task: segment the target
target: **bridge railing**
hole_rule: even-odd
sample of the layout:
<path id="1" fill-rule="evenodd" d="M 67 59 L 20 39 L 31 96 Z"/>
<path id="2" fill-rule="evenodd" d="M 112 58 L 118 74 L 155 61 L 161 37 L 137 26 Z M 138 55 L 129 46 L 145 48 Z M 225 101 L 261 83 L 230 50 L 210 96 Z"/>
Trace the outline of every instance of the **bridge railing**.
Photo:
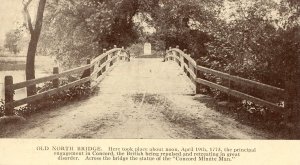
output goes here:
<path id="1" fill-rule="evenodd" d="M 57 67 L 53 68 L 53 75 L 48 76 L 30 80 L 17 83 L 13 83 L 13 76 L 5 76 L 5 115 L 13 115 L 13 108 L 36 101 L 46 97 L 46 96 L 50 96 L 79 85 L 86 84 L 94 88 L 105 76 L 113 67 L 118 61 L 129 61 L 130 59 L 129 53 L 123 48 L 116 48 L 116 45 L 114 48 L 106 52 L 105 48 L 104 50 L 105 52 L 92 60 L 88 59 L 86 64 L 82 66 L 69 70 L 59 73 L 59 68 Z M 14 91 L 22 88 L 26 88 L 30 86 L 48 82 L 52 82 L 52 89 L 27 97 L 18 100 L 14 100 Z M 60 79 L 64 77 L 73 76 L 75 75 L 80 76 L 80 78 L 65 85 L 60 86 Z"/>
<path id="2" fill-rule="evenodd" d="M 279 110 L 285 109 L 283 105 L 279 105 L 280 101 L 274 102 L 269 101 L 249 94 L 248 93 L 244 93 L 242 89 L 235 89 L 237 88 L 232 89 L 230 85 L 225 86 L 219 83 L 213 82 L 204 78 L 203 74 L 210 74 L 236 84 L 242 85 L 244 87 L 249 87 L 254 88 L 261 91 L 265 93 L 270 93 L 278 98 L 283 98 L 286 94 L 286 90 L 276 87 L 258 82 L 233 75 L 198 65 L 190 56 L 183 51 L 178 48 L 171 48 L 166 52 L 165 61 L 171 60 L 176 62 L 180 65 L 182 69 L 190 78 L 194 82 L 196 86 L 196 93 L 199 93 L 200 84 L 219 90 L 229 95 L 231 95 L 241 99 L 247 100 L 252 102 L 272 109 Z M 288 102 L 285 99 L 284 102 Z"/>

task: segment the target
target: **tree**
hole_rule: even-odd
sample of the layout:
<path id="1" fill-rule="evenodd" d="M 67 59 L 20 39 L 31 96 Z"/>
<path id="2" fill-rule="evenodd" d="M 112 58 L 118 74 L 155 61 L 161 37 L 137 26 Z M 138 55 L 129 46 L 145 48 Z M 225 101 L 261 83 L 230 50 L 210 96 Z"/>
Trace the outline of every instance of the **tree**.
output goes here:
<path id="1" fill-rule="evenodd" d="M 22 35 L 20 31 L 21 30 L 15 29 L 12 30 L 6 33 L 4 47 L 8 49 L 11 52 L 15 54 L 19 53 L 20 51 L 20 47 L 19 43 L 22 37 Z"/>
<path id="2" fill-rule="evenodd" d="M 139 29 L 139 25 L 134 22 L 134 18 L 138 13 L 151 10 L 151 6 L 157 6 L 158 0 L 151 1 L 143 0 L 88 0 L 84 1 L 80 0 L 67 0 L 63 1 L 48 1 L 44 22 L 47 25 L 43 27 L 43 33 L 41 36 L 41 44 L 39 50 L 44 54 L 56 56 L 56 59 L 66 67 L 71 67 L 78 64 L 85 58 L 92 58 L 100 54 L 104 48 L 108 49 L 113 47 L 114 45 L 127 47 L 139 40 L 140 36 Z"/>
<path id="3" fill-rule="evenodd" d="M 29 30 L 31 36 L 28 48 L 26 62 L 26 80 L 36 79 L 35 78 L 35 58 L 37 47 L 37 46 L 41 32 L 43 20 L 44 11 L 46 3 L 46 0 L 39 0 L 35 24 L 35 26 L 33 26 L 33 25 L 30 14 L 29 13 L 28 8 L 32 0 L 28 0 L 28 1 L 23 0 L 24 10 L 25 17 L 27 21 L 27 26 Z M 36 86 L 34 85 L 32 86 L 27 87 L 27 96 L 35 95 L 36 91 Z"/>
<path id="4" fill-rule="evenodd" d="M 295 53 L 281 46 L 284 42 L 288 42 L 286 37 L 290 38 L 286 29 L 280 26 L 281 19 L 295 21 L 293 26 L 297 25 L 295 19 L 281 17 L 279 19 L 275 18 L 271 18 L 274 13 L 278 12 L 281 5 L 272 0 L 261 1 L 253 0 L 246 1 L 242 0 L 230 1 L 233 5 L 232 13 L 227 19 L 222 13 L 225 9 L 224 0 L 218 0 L 214 1 L 206 0 L 190 0 L 186 1 L 178 0 L 89 0 L 85 1 L 75 0 L 70 1 L 53 1 L 47 10 L 46 21 L 47 25 L 45 29 L 45 33 L 42 37 L 46 44 L 42 47 L 48 50 L 45 51 L 55 55 L 59 60 L 65 63 L 76 63 L 80 62 L 82 58 L 92 57 L 97 55 L 101 52 L 103 48 L 109 48 L 115 45 L 129 46 L 138 42 L 144 37 L 160 43 L 159 46 L 172 47 L 179 45 L 181 49 L 187 49 L 192 58 L 198 61 L 199 64 L 219 70 L 228 72 L 230 68 L 233 68 L 237 75 L 283 88 L 284 83 L 283 78 L 285 74 L 285 68 L 292 65 L 286 65 L 288 62 L 287 52 Z M 155 29 L 155 33 L 148 36 L 143 36 L 140 29 L 139 25 L 135 23 L 133 19 L 137 17 Z M 281 0 L 289 5 L 294 5 L 291 9 L 285 8 L 285 15 L 289 16 L 292 13 L 293 18 L 299 13 L 298 1 L 294 0 Z M 292 42 L 297 43 L 295 38 Z M 296 50 L 296 46 L 292 47 Z M 297 31 L 290 31 L 294 33 Z"/>

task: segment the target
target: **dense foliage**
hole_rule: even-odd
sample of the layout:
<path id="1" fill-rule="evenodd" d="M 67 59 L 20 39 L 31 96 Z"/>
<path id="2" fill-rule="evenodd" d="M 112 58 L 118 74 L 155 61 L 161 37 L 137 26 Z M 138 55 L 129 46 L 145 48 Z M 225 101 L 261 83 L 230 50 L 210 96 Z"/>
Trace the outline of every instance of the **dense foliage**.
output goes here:
<path id="1" fill-rule="evenodd" d="M 5 38 L 4 48 L 7 48 L 10 52 L 15 54 L 19 53 L 21 49 L 21 45 L 20 42 L 22 38 L 22 34 L 20 29 L 14 29 L 6 33 Z"/>
<path id="2" fill-rule="evenodd" d="M 29 115 L 33 113 L 57 107 L 64 105 L 69 102 L 73 101 L 77 101 L 89 97 L 93 92 L 93 91 L 90 86 L 83 84 L 84 85 L 79 85 L 71 88 L 67 90 L 61 92 L 50 96 L 45 96 L 47 97 L 43 98 L 25 106 L 20 107 L 15 109 L 14 113 L 23 116 Z M 47 83 L 43 84 L 43 86 L 37 88 L 38 92 L 36 93 L 40 93 L 53 89 L 53 85 L 51 81 Z M 0 99 L 0 117 L 4 116 L 4 100 Z M 67 79 L 62 79 L 60 83 L 60 85 L 65 85 L 70 81 Z"/>
<path id="3" fill-rule="evenodd" d="M 97 56 L 105 48 L 109 48 L 115 45 L 127 47 L 138 42 L 155 41 L 159 44 L 161 50 L 178 45 L 183 49 L 187 49 L 190 54 L 202 65 L 227 72 L 231 69 L 236 75 L 284 88 L 285 75 L 294 70 L 296 55 L 299 51 L 299 1 L 285 0 L 278 2 L 272 0 L 262 1 L 253 0 L 249 1 L 240 0 L 236 1 L 223 0 L 213 1 L 187 0 L 189 1 L 171 0 L 162 1 L 156 0 L 147 1 L 143 0 L 90 0 L 84 1 L 74 0 L 62 1 L 48 1 L 44 22 L 45 24 L 40 45 L 40 53 L 56 56 L 61 63 L 66 66 L 77 64 L 84 58 Z M 152 33 L 143 33 L 145 23 L 156 30 Z"/>
<path id="4" fill-rule="evenodd" d="M 299 0 L 267 0 L 263 1 L 253 0 L 218 0 L 214 1 L 206 0 L 118 0 L 88 0 L 84 1 L 76 0 L 57 0 L 48 2 L 45 15 L 43 32 L 39 50 L 41 54 L 54 55 L 65 66 L 77 65 L 85 58 L 90 58 L 100 54 L 103 48 L 110 48 L 114 45 L 129 47 L 137 54 L 139 47 L 138 43 L 151 42 L 158 52 L 177 45 L 184 49 L 196 60 L 198 64 L 253 80 L 279 87 L 284 88 L 286 80 L 290 81 L 295 73 L 300 44 L 299 7 Z M 207 75 L 206 79 L 215 79 Z"/>
<path id="5" fill-rule="evenodd" d="M 46 17 L 44 21 L 46 25 L 43 30 L 44 30 L 42 38 L 40 53 L 45 54 L 55 55 L 60 62 L 64 65 L 68 65 L 70 66 L 79 63 L 81 58 L 93 57 L 102 52 L 103 48 L 107 49 L 113 47 L 113 45 L 124 46 L 128 46 L 136 40 L 138 39 L 138 33 L 133 22 L 133 17 L 137 11 L 138 2 L 130 0 L 125 0 L 121 1 L 115 0 L 89 0 L 85 1 L 75 0 L 73 1 L 52 1 L 48 3 Z"/>
<path id="6" fill-rule="evenodd" d="M 199 2 L 195 0 L 193 1 L 182 2 L 176 1 L 168 2 L 163 8 L 163 13 L 158 24 L 164 26 L 157 30 L 166 43 L 166 47 L 178 45 L 183 49 L 187 49 L 194 59 L 198 60 L 198 63 L 215 69 L 227 72 L 231 69 L 236 74 L 240 76 L 280 87 L 284 87 L 284 82 L 287 74 L 295 70 L 296 55 L 299 53 L 299 18 L 296 14 L 299 8 L 294 8 L 284 1 L 277 3 L 271 0 L 267 1 L 257 1 L 253 0 L 248 2 L 242 1 L 227 2 L 226 6 L 222 7 L 222 3 L 211 3 L 204 1 Z"/>

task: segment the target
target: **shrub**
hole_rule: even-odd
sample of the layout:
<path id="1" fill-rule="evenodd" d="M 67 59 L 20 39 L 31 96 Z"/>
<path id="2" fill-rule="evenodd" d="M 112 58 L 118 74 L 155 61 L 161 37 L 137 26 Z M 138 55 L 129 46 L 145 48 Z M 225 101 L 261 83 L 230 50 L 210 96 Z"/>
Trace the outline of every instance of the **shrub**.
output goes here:
<path id="1" fill-rule="evenodd" d="M 29 115 L 35 112 L 46 109 L 49 109 L 61 106 L 68 102 L 76 100 L 84 99 L 85 98 L 92 94 L 92 90 L 91 90 L 90 86 L 86 85 L 87 84 L 83 84 L 71 88 L 67 90 L 58 93 L 51 96 L 47 96 L 41 99 L 21 107 L 15 109 L 15 114 L 23 116 Z M 37 88 L 38 92 L 36 93 L 41 93 L 54 88 L 51 82 L 47 82 L 41 87 Z M 0 102 L 0 117 L 4 116 L 4 103 L 5 103 L 3 99 L 1 99 Z M 61 81 L 60 85 L 64 85 L 68 83 L 68 80 L 61 80 Z"/>
<path id="2" fill-rule="evenodd" d="M 4 101 L 2 98 L 0 101 L 0 117 L 4 116 L 4 107 L 5 109 L 4 105 Z"/>
<path id="3" fill-rule="evenodd" d="M 16 112 L 20 115 L 29 115 L 33 113 L 41 110 L 53 108 L 58 107 L 64 105 L 69 102 L 86 98 L 91 94 L 92 94 L 92 91 L 90 87 L 84 84 L 83 84 L 71 88 L 67 90 L 58 93 L 51 96 L 47 96 L 43 98 L 42 99 L 27 105 L 27 106 L 19 108 Z M 39 88 L 38 91 L 40 93 L 48 90 L 52 88 L 52 83 L 46 83 L 43 87 Z M 61 85 L 66 84 L 67 81 L 62 81 Z"/>

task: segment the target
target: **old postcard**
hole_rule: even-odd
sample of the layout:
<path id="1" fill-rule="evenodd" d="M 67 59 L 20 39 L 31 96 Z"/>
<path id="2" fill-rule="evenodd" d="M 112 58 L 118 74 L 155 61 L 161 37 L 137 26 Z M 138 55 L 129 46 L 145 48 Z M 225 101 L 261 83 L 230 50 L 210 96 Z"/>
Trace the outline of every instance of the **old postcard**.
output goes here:
<path id="1" fill-rule="evenodd" d="M 79 164 L 255 164 L 277 164 L 300 165 L 300 160 L 297 156 L 300 150 L 300 31 L 300 2 L 293 0 L 218 0 L 212 1 L 194 0 L 10 0 L 1 0 L 0 11 L 0 100 L 0 165 Z"/>

